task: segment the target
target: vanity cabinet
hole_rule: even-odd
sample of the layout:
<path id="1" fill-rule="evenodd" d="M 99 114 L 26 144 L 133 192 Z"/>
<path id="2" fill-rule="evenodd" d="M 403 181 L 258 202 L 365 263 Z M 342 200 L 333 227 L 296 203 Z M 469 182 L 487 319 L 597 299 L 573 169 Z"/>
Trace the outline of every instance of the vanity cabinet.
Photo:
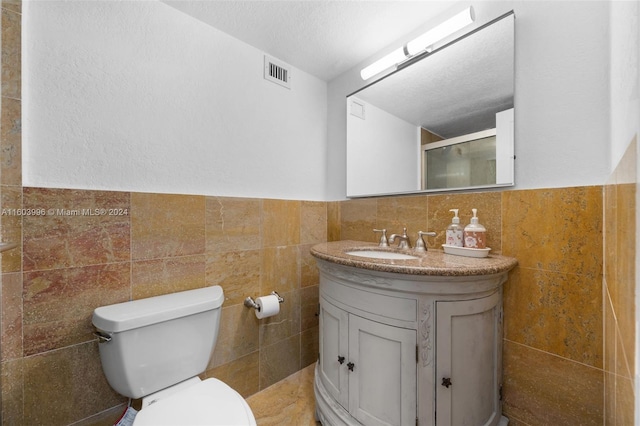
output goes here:
<path id="1" fill-rule="evenodd" d="M 319 356 L 315 375 L 316 416 L 325 425 L 419 425 L 486 426 L 505 425 L 508 420 L 501 415 L 502 286 L 515 262 L 508 268 L 479 275 L 425 274 L 389 272 L 389 268 L 367 269 L 333 262 L 316 256 L 320 273 L 320 305 Z"/>
<path id="2" fill-rule="evenodd" d="M 489 296 L 478 299 L 459 301 L 436 301 L 436 358 L 435 369 L 436 385 L 435 390 L 436 410 L 436 425 L 491 425 L 499 422 L 501 415 L 501 363 L 502 317 L 500 292 L 496 292 Z"/>
<path id="3" fill-rule="evenodd" d="M 416 417 L 416 330 L 395 327 L 351 314 L 322 298 L 320 305 L 320 368 L 319 373 L 327 391 L 335 401 L 354 418 L 365 425 L 414 425 Z"/>

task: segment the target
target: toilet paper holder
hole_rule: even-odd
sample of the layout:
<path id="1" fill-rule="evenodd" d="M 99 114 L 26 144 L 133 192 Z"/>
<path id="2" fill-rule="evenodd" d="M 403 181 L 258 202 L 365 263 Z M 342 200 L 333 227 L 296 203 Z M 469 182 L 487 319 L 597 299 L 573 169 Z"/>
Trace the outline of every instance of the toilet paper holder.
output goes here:
<path id="1" fill-rule="evenodd" d="M 244 306 L 248 307 L 249 308 L 253 308 L 259 311 L 260 309 L 259 305 L 257 304 L 253 298 L 249 296 L 244 301 Z M 279 295 L 276 291 L 273 291 L 269 294 L 277 297 L 279 303 L 283 303 L 284 302 L 284 298 Z"/>

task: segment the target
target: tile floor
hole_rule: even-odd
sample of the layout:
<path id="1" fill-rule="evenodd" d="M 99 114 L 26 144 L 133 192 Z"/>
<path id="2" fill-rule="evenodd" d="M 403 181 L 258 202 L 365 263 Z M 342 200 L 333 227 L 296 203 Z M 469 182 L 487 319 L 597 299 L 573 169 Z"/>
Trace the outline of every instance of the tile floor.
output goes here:
<path id="1" fill-rule="evenodd" d="M 321 423 L 316 423 L 314 415 L 315 406 L 313 386 L 315 363 L 247 398 L 248 403 L 253 411 L 258 426 L 315 426 Z"/>

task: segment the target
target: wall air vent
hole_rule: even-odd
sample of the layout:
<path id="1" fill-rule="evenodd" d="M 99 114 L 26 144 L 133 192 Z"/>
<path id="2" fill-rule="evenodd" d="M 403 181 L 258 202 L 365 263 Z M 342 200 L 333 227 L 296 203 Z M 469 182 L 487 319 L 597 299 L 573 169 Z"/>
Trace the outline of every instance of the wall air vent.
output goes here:
<path id="1" fill-rule="evenodd" d="M 289 89 L 292 87 L 290 82 L 291 78 L 290 66 L 279 61 L 266 55 L 264 57 L 264 77 L 265 79 L 280 85 Z"/>

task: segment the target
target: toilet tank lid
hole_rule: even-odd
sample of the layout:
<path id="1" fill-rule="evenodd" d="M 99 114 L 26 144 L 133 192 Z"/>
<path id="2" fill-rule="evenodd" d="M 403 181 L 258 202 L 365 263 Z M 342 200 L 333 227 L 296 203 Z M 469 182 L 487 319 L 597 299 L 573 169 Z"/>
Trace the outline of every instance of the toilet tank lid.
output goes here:
<path id="1" fill-rule="evenodd" d="M 106 332 L 120 332 L 141 327 L 214 309 L 220 308 L 224 300 L 223 289 L 219 286 L 213 286 L 193 290 L 189 290 L 101 307 L 94 309 L 92 322 L 96 328 Z"/>

